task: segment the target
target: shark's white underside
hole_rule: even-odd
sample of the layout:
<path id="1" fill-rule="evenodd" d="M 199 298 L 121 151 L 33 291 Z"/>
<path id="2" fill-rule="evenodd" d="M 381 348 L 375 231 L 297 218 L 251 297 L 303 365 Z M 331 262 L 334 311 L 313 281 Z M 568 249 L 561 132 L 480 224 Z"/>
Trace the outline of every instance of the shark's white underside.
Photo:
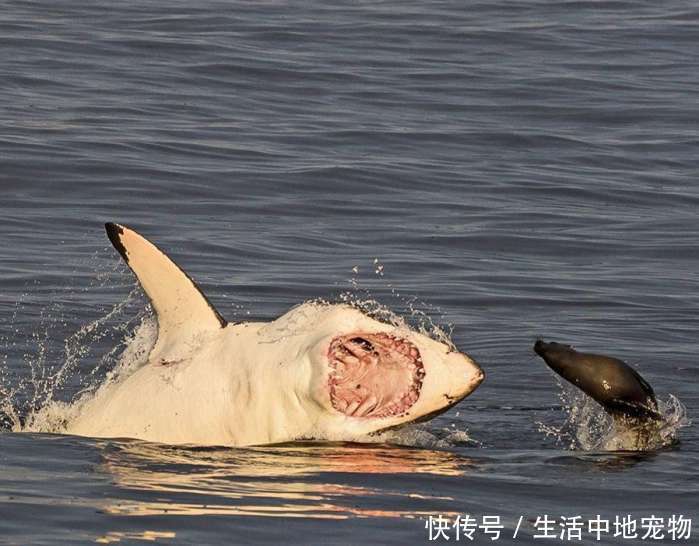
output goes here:
<path id="1" fill-rule="evenodd" d="M 99 390 L 93 398 L 81 405 L 78 415 L 67 425 L 66 433 L 97 437 L 127 437 L 174 444 L 225 445 L 236 446 L 275 443 L 302 439 L 357 440 L 373 432 L 405 424 L 445 410 L 475 389 L 484 377 L 481 370 L 468 356 L 406 327 L 382 323 L 347 305 L 302 304 L 271 323 L 227 324 L 205 298 L 193 281 L 156 247 L 130 229 L 110 223 L 108 229 L 109 237 L 133 270 L 153 304 L 159 324 L 158 338 L 146 364 L 126 377 Z M 424 374 L 419 385 L 419 397 L 399 414 L 376 418 L 346 414 L 332 406 L 329 389 L 332 374 L 337 373 L 329 364 L 329 347 L 338 336 L 367 335 L 384 333 L 406 341 L 418 349 Z"/>

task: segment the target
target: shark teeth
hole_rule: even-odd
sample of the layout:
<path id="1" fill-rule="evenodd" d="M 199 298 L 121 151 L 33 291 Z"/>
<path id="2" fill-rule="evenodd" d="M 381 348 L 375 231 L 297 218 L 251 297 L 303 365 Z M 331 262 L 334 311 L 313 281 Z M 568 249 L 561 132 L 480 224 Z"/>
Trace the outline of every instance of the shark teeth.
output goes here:
<path id="1" fill-rule="evenodd" d="M 426 372 L 419 351 L 415 345 L 408 340 L 385 333 L 355 333 L 334 338 L 328 350 L 328 358 L 330 366 L 329 383 L 330 396 L 333 407 L 338 411 L 353 418 L 386 418 L 405 414 L 418 400 Z"/>

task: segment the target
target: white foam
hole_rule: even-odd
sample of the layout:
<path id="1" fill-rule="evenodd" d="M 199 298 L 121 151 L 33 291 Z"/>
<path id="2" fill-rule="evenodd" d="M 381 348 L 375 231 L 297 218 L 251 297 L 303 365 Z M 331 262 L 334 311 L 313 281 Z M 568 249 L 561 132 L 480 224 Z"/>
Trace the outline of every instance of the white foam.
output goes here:
<path id="1" fill-rule="evenodd" d="M 17 428 L 22 431 L 60 433 L 66 429 L 67 424 L 80 415 L 82 408 L 93 398 L 135 371 L 147 362 L 147 358 L 157 338 L 157 322 L 150 316 L 144 316 L 133 333 L 128 333 L 120 344 L 103 358 L 103 362 L 119 348 L 124 347 L 123 351 L 118 358 L 117 364 L 103 378 L 96 375 L 97 367 L 92 371 L 83 387 L 74 397 L 72 401 L 66 402 L 54 399 L 53 394 L 61 385 L 62 376 L 58 376 L 57 383 L 51 387 L 50 394 L 37 409 L 30 412 L 26 417 L 23 424 Z M 66 364 L 61 369 L 66 369 Z"/>
<path id="2" fill-rule="evenodd" d="M 561 387 L 560 398 L 567 415 L 566 421 L 560 426 L 538 423 L 539 431 L 555 438 L 557 442 L 572 450 L 595 451 L 616 451 L 620 450 L 637 451 L 651 451 L 663 448 L 677 442 L 680 429 L 690 425 L 685 406 L 671 393 L 666 400 L 657 398 L 658 408 L 662 417 L 660 423 L 651 425 L 639 439 L 638 429 L 630 430 L 610 417 L 602 407 L 591 398 L 572 386 L 559 383 Z"/>

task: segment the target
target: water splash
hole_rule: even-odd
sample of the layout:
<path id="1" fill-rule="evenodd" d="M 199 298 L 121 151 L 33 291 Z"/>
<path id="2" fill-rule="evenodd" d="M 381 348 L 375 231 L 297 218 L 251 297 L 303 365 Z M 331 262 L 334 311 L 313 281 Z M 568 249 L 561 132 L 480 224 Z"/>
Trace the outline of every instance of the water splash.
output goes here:
<path id="1" fill-rule="evenodd" d="M 50 398 L 28 414 L 23 425 L 19 430 L 27 432 L 39 432 L 60 433 L 64 431 L 69 423 L 79 415 L 86 404 L 105 390 L 109 389 L 147 363 L 148 356 L 157 339 L 157 321 L 146 310 L 139 315 L 140 321 L 133 331 L 127 332 L 122 340 L 113 349 L 103 356 L 100 362 L 86 377 L 83 388 L 68 402 Z M 106 373 L 98 373 L 106 368 Z"/>
<path id="2" fill-rule="evenodd" d="M 74 329 L 74 318 L 65 312 L 65 300 L 89 299 L 88 307 L 91 313 L 97 306 L 92 302 L 94 292 L 112 292 L 123 274 L 123 265 L 105 257 L 102 252 L 97 252 L 81 264 L 80 269 L 90 268 L 95 272 L 85 284 L 68 292 L 62 291 L 60 297 L 52 297 L 53 302 L 33 313 L 39 318 L 23 325 L 23 316 L 32 314 L 32 298 L 26 293 L 18 300 L 8 323 L 3 324 L 6 335 L 0 337 L 0 422 L 2 428 L 17 431 L 61 432 L 75 409 L 74 402 L 95 392 L 102 384 L 106 373 L 112 371 L 128 352 L 131 342 L 130 335 L 149 312 L 143 308 L 141 292 L 135 283 L 126 297 L 114 304 L 98 309 L 97 316 Z M 40 283 L 35 282 L 34 287 L 41 288 Z M 142 311 L 133 311 L 140 306 Z"/>
<path id="3" fill-rule="evenodd" d="M 384 277 L 387 271 L 384 263 L 379 258 L 375 258 L 370 266 L 361 268 L 356 264 L 352 269 L 352 277 L 346 280 L 350 288 L 342 291 L 335 302 L 324 300 L 317 300 L 318 303 L 343 303 L 357 309 L 372 318 L 398 328 L 412 329 L 450 347 L 453 351 L 457 349 L 452 341 L 453 325 L 449 324 L 445 326 L 437 324 L 435 317 L 439 319 L 444 316 L 440 308 L 430 305 L 414 296 L 405 296 L 389 282 L 385 282 Z M 392 306 L 379 302 L 372 293 L 368 285 L 374 285 L 378 277 L 380 281 L 380 287 L 389 289 L 391 299 L 395 301 Z M 374 273 L 374 277 L 360 277 L 360 272 L 366 270 Z M 391 307 L 402 308 L 406 311 L 404 316 L 397 314 Z"/>
<path id="4" fill-rule="evenodd" d="M 558 426 L 541 422 L 537 423 L 540 432 L 554 438 L 557 444 L 562 445 L 571 450 L 594 451 L 652 451 L 670 446 L 677 442 L 680 429 L 690 425 L 685 406 L 671 393 L 666 400 L 658 398 L 657 402 L 661 420 L 641 427 L 631 426 L 621 419 L 614 420 L 597 402 L 574 387 L 558 382 L 561 389 L 559 397 L 566 413 L 566 421 Z"/>
<path id="5" fill-rule="evenodd" d="M 276 343 L 292 335 L 296 335 L 306 332 L 306 325 L 313 322 L 308 320 L 309 316 L 317 312 L 318 307 L 343 304 L 358 310 L 372 319 L 405 331 L 412 330 L 446 345 L 452 350 L 457 350 L 451 338 L 453 328 L 450 324 L 445 327 L 438 325 L 432 317 L 442 315 L 438 308 L 429 306 L 415 297 L 404 297 L 391 285 L 382 282 L 382 286 L 390 288 L 390 295 L 397 303 L 396 307 L 404 308 L 408 311 L 403 315 L 397 313 L 388 305 L 377 300 L 368 288 L 361 283 L 359 278 L 360 266 L 356 264 L 352 269 L 353 276 L 347 280 L 351 288 L 341 291 L 335 298 L 312 298 L 296 306 L 285 314 L 286 320 L 281 324 L 270 322 L 268 326 L 261 329 L 260 333 L 267 343 Z M 385 269 L 379 259 L 375 257 L 372 267 L 376 276 L 383 277 Z"/>
<path id="6" fill-rule="evenodd" d="M 436 324 L 430 315 L 418 307 L 416 298 L 404 301 L 409 311 L 408 316 L 401 316 L 384 304 L 373 298 L 367 291 L 363 294 L 354 291 L 350 292 L 346 291 L 340 294 L 339 301 L 356 309 L 376 320 L 393 326 L 398 329 L 413 330 L 448 346 L 453 350 L 457 350 L 451 338 L 451 326 L 445 328 Z M 318 303 L 330 303 L 324 300 L 317 300 Z"/>
<path id="7" fill-rule="evenodd" d="M 365 444 L 371 444 L 392 445 L 425 449 L 451 449 L 462 446 L 477 447 L 481 444 L 473 439 L 466 430 L 446 427 L 440 428 L 425 424 L 412 424 L 374 434 L 356 436 L 353 441 Z M 347 438 L 343 436 L 339 441 L 347 441 Z"/>
<path id="8" fill-rule="evenodd" d="M 0 409 L 7 417 L 7 427 L 15 431 L 50 432 L 61 432 L 72 417 L 76 415 L 82 402 L 91 397 L 115 377 L 125 371 L 143 363 L 150 349 L 143 348 L 144 344 L 153 344 L 155 340 L 154 320 L 144 311 L 136 315 L 134 319 L 124 322 L 117 320 L 117 324 L 109 324 L 118 316 L 120 320 L 125 309 L 137 298 L 138 291 L 133 290 L 124 300 L 116 304 L 103 316 L 83 326 L 67 337 L 63 344 L 63 356 L 55 366 L 46 356 L 51 353 L 48 336 L 43 338 L 35 356 L 24 361 L 30 369 L 29 376 L 21 377 L 13 387 L 0 386 Z M 103 339 L 113 342 L 116 337 L 114 345 L 98 359 L 89 358 L 95 345 Z M 3 377 L 7 376 L 7 367 L 3 365 Z M 82 366 L 87 358 L 90 366 Z M 134 323 L 140 324 L 134 331 Z"/>
<path id="9" fill-rule="evenodd" d="M 445 427 L 440 429 L 430 428 L 426 425 L 413 425 L 399 431 L 396 431 L 390 443 L 412 447 L 417 447 L 427 449 L 451 449 L 459 447 L 481 447 L 482 444 L 470 436 L 469 431 L 465 429 L 449 428 Z"/>

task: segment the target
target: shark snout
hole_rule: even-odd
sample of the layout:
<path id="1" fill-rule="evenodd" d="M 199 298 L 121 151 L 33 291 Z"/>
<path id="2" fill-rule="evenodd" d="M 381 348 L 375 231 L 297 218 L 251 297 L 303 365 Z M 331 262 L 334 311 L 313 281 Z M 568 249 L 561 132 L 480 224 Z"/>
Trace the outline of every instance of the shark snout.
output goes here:
<path id="1" fill-rule="evenodd" d="M 485 379 L 485 373 L 482 368 L 478 365 L 474 363 L 476 369 L 474 373 L 473 377 L 471 381 L 471 390 L 475 390 Z"/>
<path id="2" fill-rule="evenodd" d="M 457 398 L 461 398 L 473 392 L 485 379 L 485 374 L 482 368 L 474 361 L 466 355 L 459 353 L 454 353 L 449 356 L 449 361 L 450 375 L 452 379 L 452 386 L 450 396 Z"/>

